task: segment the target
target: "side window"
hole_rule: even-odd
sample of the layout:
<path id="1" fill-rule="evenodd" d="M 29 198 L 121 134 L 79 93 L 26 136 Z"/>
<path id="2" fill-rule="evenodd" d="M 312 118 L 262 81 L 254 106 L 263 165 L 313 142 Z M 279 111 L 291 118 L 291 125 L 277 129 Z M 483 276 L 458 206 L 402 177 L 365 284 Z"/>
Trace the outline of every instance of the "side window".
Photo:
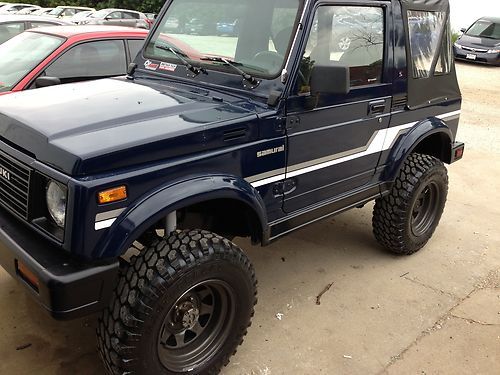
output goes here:
<path id="1" fill-rule="evenodd" d="M 57 60 L 46 69 L 45 74 L 49 76 L 57 77 L 64 81 L 69 81 L 88 78 L 112 76 L 126 74 L 126 60 L 123 40 L 109 40 L 107 41 L 101 41 L 89 42 L 75 46 L 65 53 Z"/>
<path id="2" fill-rule="evenodd" d="M 450 72 L 451 62 L 451 44 L 448 30 L 449 26 L 446 22 L 446 12 L 408 11 L 408 24 L 410 45 L 411 57 L 413 64 L 413 78 L 426 78 L 430 76 L 433 61 L 436 55 L 439 54 L 434 74 L 446 74 Z M 440 37 L 443 31 L 445 27 L 443 38 L 440 45 Z"/>
<path id="3" fill-rule="evenodd" d="M 122 12 L 123 14 L 123 18 L 126 19 L 139 19 L 139 14 L 130 12 Z"/>
<path id="4" fill-rule="evenodd" d="M 130 39 L 132 40 L 128 40 L 129 47 L 131 60 L 132 60 L 132 62 L 142 49 L 144 45 L 144 40 L 134 40 Z"/>
<path id="5" fill-rule="evenodd" d="M 0 24 L 0 43 L 2 43 L 8 40 L 24 31 L 25 27 L 23 22 L 14 22 L 10 23 Z"/>
<path id="6" fill-rule="evenodd" d="M 113 19 L 120 19 L 124 18 L 122 16 L 122 12 L 114 12 L 110 13 L 107 17 Z"/>
<path id="7" fill-rule="evenodd" d="M 67 8 L 67 10 L 66 8 L 62 14 L 62 16 L 67 17 L 71 17 L 75 15 L 76 13 L 75 9 Z"/>
<path id="8" fill-rule="evenodd" d="M 314 65 L 334 65 L 350 67 L 351 87 L 355 87 L 378 84 L 382 82 L 384 47 L 384 12 L 382 7 L 334 6 L 320 6 L 316 13 L 301 64 L 297 91 L 298 95 L 309 93 L 309 80 L 311 71 Z"/>
<path id="9" fill-rule="evenodd" d="M 46 22 L 35 22 L 31 21 L 30 24 L 31 24 L 31 28 L 36 28 L 49 26 L 53 26 L 57 25 L 52 23 Z"/>

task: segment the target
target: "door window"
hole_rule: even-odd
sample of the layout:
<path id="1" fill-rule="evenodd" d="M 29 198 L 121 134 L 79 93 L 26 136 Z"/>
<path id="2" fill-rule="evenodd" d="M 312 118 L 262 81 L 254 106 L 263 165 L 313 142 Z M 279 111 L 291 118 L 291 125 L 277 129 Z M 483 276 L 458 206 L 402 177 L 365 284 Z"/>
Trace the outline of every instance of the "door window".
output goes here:
<path id="1" fill-rule="evenodd" d="M 45 70 L 46 75 L 60 78 L 60 79 L 69 81 L 73 80 L 121 75 L 126 73 L 126 58 L 124 44 L 123 40 L 108 40 L 102 41 L 89 42 L 75 46 L 68 51 L 50 66 Z"/>
<path id="2" fill-rule="evenodd" d="M 110 13 L 107 17 L 107 18 L 114 19 L 120 19 L 124 18 L 122 16 L 122 12 L 114 12 Z"/>
<path id="3" fill-rule="evenodd" d="M 144 45 L 144 40 L 128 40 L 130 53 L 131 61 L 132 59 L 132 62 L 142 49 Z"/>
<path id="4" fill-rule="evenodd" d="M 349 67 L 351 83 L 351 87 L 357 87 L 378 84 L 382 82 L 384 47 L 384 13 L 382 7 L 334 6 L 320 6 L 316 12 L 301 63 L 299 76 L 296 88 L 298 94 L 308 94 L 310 90 L 309 81 L 311 71 L 314 65 L 333 65 Z"/>
<path id="5" fill-rule="evenodd" d="M 11 22 L 13 23 L 8 23 L 0 24 L 0 43 L 2 43 L 8 40 L 24 31 L 24 22 Z"/>
<path id="6" fill-rule="evenodd" d="M 123 18 L 126 19 L 139 19 L 139 14 L 130 12 L 123 12 Z"/>

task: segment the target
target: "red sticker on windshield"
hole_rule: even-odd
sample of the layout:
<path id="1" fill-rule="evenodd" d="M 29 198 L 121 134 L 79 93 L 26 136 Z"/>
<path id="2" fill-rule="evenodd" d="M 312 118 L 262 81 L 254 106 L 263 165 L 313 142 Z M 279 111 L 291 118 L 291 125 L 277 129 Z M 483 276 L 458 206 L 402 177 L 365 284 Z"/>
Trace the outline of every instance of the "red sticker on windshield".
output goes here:
<path id="1" fill-rule="evenodd" d="M 145 69 L 156 71 L 158 69 L 159 65 L 158 63 L 155 63 L 149 60 L 146 60 L 144 64 Z"/>
<path id="2" fill-rule="evenodd" d="M 166 63 L 167 62 L 162 62 L 159 67 L 160 70 L 174 72 L 176 70 L 177 66 L 176 64 Z"/>

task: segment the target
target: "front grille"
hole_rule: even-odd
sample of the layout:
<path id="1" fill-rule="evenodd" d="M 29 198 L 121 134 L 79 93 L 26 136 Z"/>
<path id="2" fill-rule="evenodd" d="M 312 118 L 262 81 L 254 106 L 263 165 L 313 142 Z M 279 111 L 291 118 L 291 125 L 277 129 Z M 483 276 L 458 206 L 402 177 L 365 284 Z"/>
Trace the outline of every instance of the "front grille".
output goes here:
<path id="1" fill-rule="evenodd" d="M 463 49 L 467 51 L 470 51 L 478 53 L 485 53 L 488 51 L 485 49 L 479 49 L 463 46 L 462 47 Z"/>
<path id="2" fill-rule="evenodd" d="M 2 153 L 0 153 L 0 205 L 1 205 L 19 215 L 25 219 L 28 219 L 28 215 L 29 193 L 31 170 L 24 165 Z"/>

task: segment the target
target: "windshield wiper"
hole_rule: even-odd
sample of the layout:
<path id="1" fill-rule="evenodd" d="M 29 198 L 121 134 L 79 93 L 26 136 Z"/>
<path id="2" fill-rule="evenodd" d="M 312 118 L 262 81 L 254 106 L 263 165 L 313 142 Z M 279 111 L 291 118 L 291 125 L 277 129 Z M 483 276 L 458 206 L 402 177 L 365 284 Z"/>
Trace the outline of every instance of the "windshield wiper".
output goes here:
<path id="1" fill-rule="evenodd" d="M 155 45 L 155 49 L 156 48 L 169 52 L 170 52 L 175 56 L 181 61 L 182 61 L 185 67 L 194 74 L 194 77 L 198 76 L 200 73 L 207 74 L 207 73 L 206 69 L 201 67 L 197 67 L 191 64 L 184 56 L 188 57 L 187 56 L 183 51 L 177 50 L 175 48 L 168 46 L 159 45 Z"/>
<path id="2" fill-rule="evenodd" d="M 204 56 L 200 59 L 206 61 L 208 61 L 219 62 L 231 67 L 232 68 L 240 74 L 244 79 L 246 81 L 252 85 L 251 88 L 253 88 L 257 87 L 260 83 L 261 82 L 254 77 L 236 66 L 237 65 L 242 65 L 244 64 L 221 57 L 213 56 Z"/>

